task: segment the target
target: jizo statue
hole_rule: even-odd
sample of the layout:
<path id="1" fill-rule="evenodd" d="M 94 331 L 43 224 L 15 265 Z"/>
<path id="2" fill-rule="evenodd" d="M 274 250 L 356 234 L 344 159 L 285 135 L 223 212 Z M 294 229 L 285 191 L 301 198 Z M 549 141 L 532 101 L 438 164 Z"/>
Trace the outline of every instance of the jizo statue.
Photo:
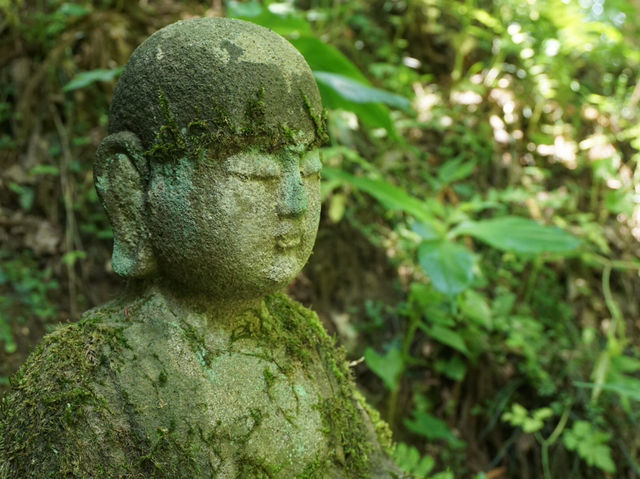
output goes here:
<path id="1" fill-rule="evenodd" d="M 279 292 L 300 272 L 312 250 L 319 219 L 321 158 L 314 148 L 325 141 L 325 125 L 319 93 L 307 63 L 287 41 L 267 29 L 236 20 L 207 18 L 178 22 L 155 33 L 134 52 L 117 85 L 110 112 L 109 136 L 100 144 L 95 165 L 95 185 L 114 229 L 113 268 L 129 281 L 127 292 L 120 298 L 86 312 L 78 323 L 62 327 L 46 337 L 14 378 L 12 391 L 4 398 L 0 412 L 0 479 L 93 478 L 355 478 L 400 476 L 386 454 L 390 443 L 388 428 L 357 393 L 344 359 L 313 313 Z"/>

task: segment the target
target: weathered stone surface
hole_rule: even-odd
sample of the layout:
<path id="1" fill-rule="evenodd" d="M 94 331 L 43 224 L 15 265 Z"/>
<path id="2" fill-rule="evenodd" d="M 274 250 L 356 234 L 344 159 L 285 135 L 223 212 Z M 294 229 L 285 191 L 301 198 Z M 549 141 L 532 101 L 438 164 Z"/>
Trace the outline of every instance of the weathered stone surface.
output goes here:
<path id="1" fill-rule="evenodd" d="M 154 477 L 162 478 L 239 477 L 385 477 L 385 458 L 361 403 L 355 395 L 346 364 L 314 315 L 282 294 L 270 295 L 256 308 L 209 326 L 207 314 L 184 311 L 169 294 L 151 288 L 144 296 L 122 298 L 86 313 L 79 323 L 67 326 L 46 337 L 16 378 L 15 391 L 4 404 L 1 449 L 4 461 L 0 477 L 32 478 L 87 477 Z"/>
<path id="2" fill-rule="evenodd" d="M 321 160 L 313 147 L 325 140 L 319 94 L 308 66 L 291 45 L 271 31 L 246 23 L 223 19 L 200 19 L 176 23 L 156 33 L 135 51 L 117 87 L 111 111 L 110 134 L 99 148 L 95 168 L 96 187 L 115 231 L 113 262 L 115 272 L 129 279 L 129 290 L 120 298 L 85 313 L 80 322 L 61 328 L 46 337 L 14 379 L 13 391 L 2 401 L 0 412 L 0 479 L 121 477 L 126 478 L 339 478 L 398 477 L 385 449 L 391 444 L 387 427 L 357 394 L 344 359 L 313 313 L 278 292 L 298 274 L 311 252 L 319 220 Z"/>

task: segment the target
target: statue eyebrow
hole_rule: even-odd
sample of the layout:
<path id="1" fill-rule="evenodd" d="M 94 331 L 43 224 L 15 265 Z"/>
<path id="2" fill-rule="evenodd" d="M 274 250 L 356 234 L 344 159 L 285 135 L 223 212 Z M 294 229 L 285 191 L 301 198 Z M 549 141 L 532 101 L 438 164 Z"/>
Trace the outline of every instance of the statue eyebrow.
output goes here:
<path id="1" fill-rule="evenodd" d="M 227 158 L 224 163 L 224 170 L 230 174 L 261 177 L 273 177 L 281 174 L 281 164 L 268 154 L 253 150 L 253 152 L 244 152 Z M 252 157 L 252 153 L 257 155 L 259 159 Z"/>

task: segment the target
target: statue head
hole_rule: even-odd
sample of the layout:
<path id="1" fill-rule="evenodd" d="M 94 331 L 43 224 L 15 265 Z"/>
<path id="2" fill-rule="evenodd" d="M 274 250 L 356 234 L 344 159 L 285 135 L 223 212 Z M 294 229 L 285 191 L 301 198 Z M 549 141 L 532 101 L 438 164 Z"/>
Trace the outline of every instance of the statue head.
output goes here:
<path id="1" fill-rule="evenodd" d="M 304 266 L 314 242 L 319 218 L 321 161 L 315 148 L 326 139 L 319 92 L 307 63 L 292 45 L 272 31 L 243 21 L 215 18 L 180 21 L 156 32 L 134 51 L 117 85 L 110 111 L 109 135 L 99 147 L 95 165 L 95 185 L 114 230 L 113 270 L 127 278 L 161 277 L 178 287 L 219 297 L 257 297 L 286 286 Z"/>

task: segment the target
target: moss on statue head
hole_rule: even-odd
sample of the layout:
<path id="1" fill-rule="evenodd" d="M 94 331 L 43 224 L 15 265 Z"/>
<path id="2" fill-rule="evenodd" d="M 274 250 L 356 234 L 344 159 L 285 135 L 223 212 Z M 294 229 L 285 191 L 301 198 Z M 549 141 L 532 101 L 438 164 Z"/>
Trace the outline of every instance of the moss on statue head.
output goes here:
<path id="1" fill-rule="evenodd" d="M 237 20 L 217 18 L 203 18 L 179 22 L 158 31 L 137 48 L 131 57 L 117 85 L 110 111 L 110 133 L 129 130 L 140 139 L 149 159 L 160 161 L 169 161 L 185 157 L 192 159 L 200 158 L 203 151 L 214 150 L 231 153 L 258 144 L 262 149 L 277 149 L 293 141 L 290 131 L 300 131 L 313 136 L 311 143 L 320 144 L 326 141 L 326 128 L 318 89 L 310 69 L 298 51 L 284 39 L 268 29 Z"/>
<path id="2" fill-rule="evenodd" d="M 302 95 L 308 116 L 313 121 L 314 130 L 310 131 L 292 128 L 287 123 L 271 124 L 266 121 L 267 112 L 264 101 L 265 88 L 261 87 L 254 96 L 247 100 L 244 116 L 239 123 L 230 116 L 223 105 L 217 104 L 215 99 L 211 100 L 213 104 L 210 110 L 213 114 L 206 118 L 199 116 L 189 122 L 186 127 L 180 127 L 168 104 L 166 94 L 160 89 L 158 96 L 163 119 L 163 123 L 157 132 L 151 147 L 145 151 L 145 155 L 150 162 L 163 164 L 175 161 L 180 158 L 188 158 L 195 161 L 210 156 L 222 158 L 250 148 L 256 148 L 266 152 L 276 151 L 289 147 L 296 147 L 306 137 L 313 137 L 312 141 L 306 143 L 306 148 L 312 148 L 323 145 L 329 139 L 326 130 L 326 112 L 315 113 L 307 95 Z"/>

